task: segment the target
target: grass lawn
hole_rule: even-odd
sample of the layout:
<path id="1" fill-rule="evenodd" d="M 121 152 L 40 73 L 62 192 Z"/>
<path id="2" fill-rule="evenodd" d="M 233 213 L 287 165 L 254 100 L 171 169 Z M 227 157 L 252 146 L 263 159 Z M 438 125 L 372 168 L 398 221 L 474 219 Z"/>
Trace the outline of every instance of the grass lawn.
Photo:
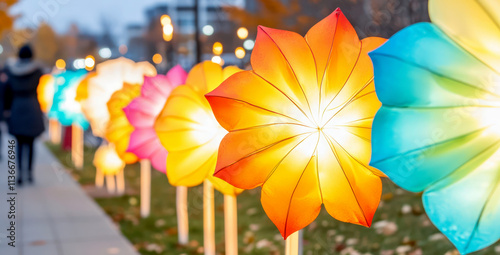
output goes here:
<path id="1" fill-rule="evenodd" d="M 399 188 L 387 179 L 383 179 L 384 190 L 381 203 L 370 228 L 339 222 L 328 215 L 324 208 L 314 223 L 304 229 L 304 255 L 325 254 L 363 255 L 367 254 L 396 255 L 403 254 L 420 255 L 453 255 L 458 253 L 453 246 L 431 223 L 423 210 L 420 194 L 410 193 Z M 152 185 L 151 216 L 142 220 L 139 215 L 139 164 L 126 166 L 125 172 L 127 195 L 120 197 L 105 197 L 95 198 L 96 201 L 120 228 L 124 235 L 133 243 L 140 253 L 145 255 L 162 254 L 203 254 L 202 207 L 202 186 L 190 188 L 188 198 L 190 241 L 189 245 L 185 247 L 177 245 L 176 213 L 175 208 L 175 188 L 169 184 L 165 175 L 154 170 L 152 174 Z M 238 225 L 240 254 L 284 254 L 284 242 L 279 232 L 265 214 L 260 203 L 260 189 L 243 192 L 238 198 Z M 69 152 L 61 150 L 60 146 L 56 146 L 46 143 L 53 153 L 80 183 L 83 187 L 90 187 L 94 184 L 95 172 L 92 161 L 95 148 L 85 148 L 85 168 L 81 171 L 75 171 L 71 164 Z M 216 237 L 218 254 L 224 254 L 223 201 L 223 195 L 216 192 L 215 200 L 216 220 Z M 500 241 L 488 248 L 475 253 L 475 255 L 489 255 L 500 254 Z"/>

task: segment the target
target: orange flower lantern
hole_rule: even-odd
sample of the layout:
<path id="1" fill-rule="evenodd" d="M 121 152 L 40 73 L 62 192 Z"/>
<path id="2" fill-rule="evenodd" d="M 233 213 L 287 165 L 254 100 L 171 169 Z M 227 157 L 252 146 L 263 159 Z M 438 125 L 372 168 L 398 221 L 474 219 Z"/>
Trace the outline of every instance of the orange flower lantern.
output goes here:
<path id="1" fill-rule="evenodd" d="M 308 225 L 317 217 L 323 204 L 330 215 L 341 221 L 369 226 L 379 203 L 382 190 L 380 177 L 385 175 L 368 165 L 371 151 L 370 144 L 372 120 L 380 105 L 375 93 L 373 69 L 368 53 L 384 43 L 385 39 L 371 37 L 361 40 L 343 13 L 338 9 L 329 16 L 311 28 L 305 37 L 292 32 L 263 27 L 259 27 L 256 43 L 251 58 L 252 70 L 235 74 L 206 96 L 219 123 L 229 132 L 221 142 L 215 175 L 236 187 L 247 189 L 262 186 L 261 201 L 265 212 L 278 228 L 284 238 Z"/>
<path id="2" fill-rule="evenodd" d="M 50 74 L 44 74 L 40 79 L 39 84 L 37 88 L 37 93 L 38 99 L 41 109 L 44 113 L 47 113 L 50 109 L 52 105 L 53 99 L 55 92 L 55 81 L 54 77 Z"/>

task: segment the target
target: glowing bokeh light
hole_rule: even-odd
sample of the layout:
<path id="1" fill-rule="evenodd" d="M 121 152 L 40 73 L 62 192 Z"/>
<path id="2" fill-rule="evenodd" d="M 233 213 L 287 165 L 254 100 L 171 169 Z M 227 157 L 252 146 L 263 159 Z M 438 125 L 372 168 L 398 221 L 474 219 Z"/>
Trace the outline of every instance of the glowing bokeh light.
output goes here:
<path id="1" fill-rule="evenodd" d="M 249 39 L 248 39 L 244 41 L 243 46 L 246 50 L 252 50 L 254 48 L 255 42 L 253 40 Z"/>
<path id="2" fill-rule="evenodd" d="M 223 47 L 222 43 L 219 42 L 215 42 L 213 45 L 213 54 L 217 55 L 221 55 L 223 51 Z"/>
<path id="3" fill-rule="evenodd" d="M 162 15 L 161 20 L 162 27 L 163 26 L 165 26 L 169 24 L 172 24 L 171 19 L 169 15 Z"/>
<path id="4" fill-rule="evenodd" d="M 246 53 L 245 49 L 241 47 L 237 47 L 235 51 L 235 56 L 239 59 L 243 59 L 245 57 Z"/>
<path id="5" fill-rule="evenodd" d="M 111 57 L 112 56 L 112 52 L 111 49 L 106 47 L 107 48 L 103 48 L 99 50 L 99 56 L 102 58 L 107 59 Z"/>
<path id="6" fill-rule="evenodd" d="M 128 51 L 128 47 L 125 45 L 121 45 L 120 44 L 119 49 L 120 54 L 125 55 Z"/>
<path id="7" fill-rule="evenodd" d="M 249 33 L 248 31 L 245 27 L 241 27 L 237 30 L 237 34 L 238 38 L 242 39 L 242 40 L 247 38 Z"/>
<path id="8" fill-rule="evenodd" d="M 66 62 L 62 59 L 58 59 L 55 64 L 56 68 L 60 70 L 62 70 L 66 68 Z"/>
<path id="9" fill-rule="evenodd" d="M 160 55 L 162 54 L 157 53 L 152 57 L 152 61 L 156 64 L 158 64 L 162 63 L 163 59 L 164 58 Z"/>
<path id="10" fill-rule="evenodd" d="M 85 69 L 89 71 L 93 70 L 93 69 L 95 65 L 95 58 L 92 56 L 90 55 L 85 58 Z"/>
<path id="11" fill-rule="evenodd" d="M 220 65 L 223 65 L 224 63 L 223 59 L 219 56 L 213 56 L 211 60 L 212 62 Z"/>
<path id="12" fill-rule="evenodd" d="M 214 30 L 213 26 L 209 25 L 205 25 L 202 29 L 203 34 L 207 36 L 210 36 L 214 34 Z"/>

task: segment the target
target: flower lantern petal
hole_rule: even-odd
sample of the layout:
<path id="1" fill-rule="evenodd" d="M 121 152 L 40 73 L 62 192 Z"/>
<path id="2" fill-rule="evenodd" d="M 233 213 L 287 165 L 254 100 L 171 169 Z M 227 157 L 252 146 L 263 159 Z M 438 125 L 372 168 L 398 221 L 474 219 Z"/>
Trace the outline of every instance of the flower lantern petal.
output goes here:
<path id="1" fill-rule="evenodd" d="M 130 123 L 135 128 L 131 135 L 129 145 L 127 151 L 133 153 L 142 159 L 149 159 L 155 169 L 162 172 L 166 172 L 166 167 L 167 151 L 162 145 L 154 129 L 154 124 L 158 116 L 162 110 L 172 90 L 179 85 L 184 84 L 186 80 L 187 74 L 181 66 L 175 66 L 166 75 L 159 75 L 152 77 L 146 77 L 141 90 L 141 95 L 133 100 L 130 104 L 123 109 Z"/>
<path id="2" fill-rule="evenodd" d="M 327 17 L 312 27 L 308 32 L 305 37 L 310 47 L 317 65 L 317 79 L 321 88 L 321 102 L 323 107 L 331 102 L 340 92 L 349 87 L 343 86 L 350 78 L 350 71 L 357 65 L 358 57 L 362 57 L 361 52 L 361 43 L 355 30 L 341 11 L 338 9 Z M 370 77 L 370 72 L 366 74 Z M 362 85 L 366 83 L 358 84 Z"/>
<path id="3" fill-rule="evenodd" d="M 385 175 L 368 165 L 370 156 L 371 122 L 380 104 L 374 92 L 372 65 L 367 53 L 382 44 L 385 40 L 378 38 L 370 38 L 359 41 L 355 31 L 341 12 L 339 9 L 312 28 L 305 38 L 291 32 L 259 27 L 256 43 L 252 56 L 253 70 L 235 74 L 206 96 L 219 123 L 229 132 L 221 142 L 215 175 L 236 187 L 247 189 L 262 186 L 261 202 L 266 213 L 275 224 L 285 238 L 311 223 L 317 217 L 323 203 L 332 216 L 342 221 L 369 226 L 380 199 L 382 187 L 380 177 Z"/>
<path id="4" fill-rule="evenodd" d="M 474 1 L 466 0 L 431 0 L 429 3 L 429 12 L 432 22 L 440 28 L 453 40 L 472 54 L 500 73 L 500 47 L 497 47 L 500 43 L 500 2 L 496 0 L 478 0 Z"/>
<path id="5" fill-rule="evenodd" d="M 111 143 L 115 144 L 118 155 L 129 165 L 138 161 L 138 157 L 133 153 L 127 151 L 129 144 L 131 135 L 134 130 L 134 128 L 128 120 L 123 109 L 125 107 L 134 99 L 140 95 L 141 85 L 135 84 L 129 84 L 125 83 L 123 88 L 115 92 L 111 97 L 107 104 L 110 117 L 106 130 L 105 137 Z"/>
<path id="6" fill-rule="evenodd" d="M 315 67 L 315 62 L 308 45 L 302 36 L 296 33 L 259 26 L 256 42 L 251 58 L 252 67 L 256 74 L 286 95 L 302 111 L 304 116 L 300 118 L 304 122 L 313 124 L 317 122 L 314 118 L 319 110 L 314 102 L 319 101 L 319 97 Z"/>
<path id="7" fill-rule="evenodd" d="M 77 88 L 75 100 L 78 102 L 81 102 L 87 99 L 88 97 L 88 86 L 89 80 L 96 76 L 97 75 L 96 72 L 89 72 L 85 77 L 80 83 Z"/>
<path id="8" fill-rule="evenodd" d="M 172 85 L 175 87 L 179 85 L 185 84 L 187 77 L 188 74 L 187 73 L 180 65 L 176 65 L 166 74 L 167 78 L 171 84 Z"/>
<path id="9" fill-rule="evenodd" d="M 218 86 L 224 78 L 239 70 L 234 68 L 227 68 L 223 70 L 219 65 L 207 61 L 194 66 L 187 77 L 186 84 L 177 87 L 173 90 L 155 124 L 155 130 L 162 144 L 168 150 L 167 163 L 167 176 L 171 185 L 192 187 L 200 184 L 207 178 L 213 183 L 215 188 L 224 194 L 233 195 L 239 194 L 242 190 L 233 187 L 222 180 L 213 177 L 217 159 L 217 152 L 221 141 L 227 131 L 221 127 L 215 118 L 207 101 L 204 96 L 209 90 Z"/>
<path id="10" fill-rule="evenodd" d="M 55 92 L 53 96 L 53 100 L 50 111 L 48 113 L 49 118 L 56 118 L 62 125 L 69 126 L 76 124 L 85 130 L 89 127 L 89 123 L 83 114 L 81 106 L 79 102 L 75 100 L 77 88 L 80 82 L 83 80 L 87 73 L 84 69 L 77 71 L 66 71 L 60 74 L 54 75 L 55 88 Z"/>
<path id="11" fill-rule="evenodd" d="M 94 166 L 101 171 L 106 175 L 115 175 L 124 169 L 125 163 L 119 156 L 116 151 L 114 144 L 106 144 L 100 146 L 95 153 L 93 161 Z"/>
<path id="12" fill-rule="evenodd" d="M 45 113 L 47 113 L 50 109 L 52 105 L 54 95 L 55 91 L 55 80 L 53 76 L 49 74 L 44 74 L 40 79 L 39 84 L 37 88 L 37 94 L 38 100 L 40 104 L 41 110 Z"/>
<path id="13" fill-rule="evenodd" d="M 483 58 L 475 52 L 469 52 L 462 42 L 456 42 L 464 33 L 456 34 L 460 37 L 449 36 L 449 31 L 428 23 L 420 23 L 409 27 L 394 35 L 387 43 L 370 54 L 374 65 L 377 94 L 383 105 L 377 114 L 373 124 L 372 139 L 373 154 L 370 164 L 380 169 L 401 187 L 416 192 L 424 191 L 423 201 L 426 212 L 437 228 L 445 234 L 461 253 L 470 253 L 490 245 L 500 238 L 500 211 L 499 207 L 500 195 L 500 124 L 497 117 L 500 113 L 500 87 L 498 83 L 500 76 L 490 61 Z M 452 4 L 451 9 L 458 8 Z M 464 0 L 456 3 L 463 4 Z"/>
<path id="14" fill-rule="evenodd" d="M 93 134 L 99 137 L 104 137 L 109 119 L 109 114 L 106 110 L 106 104 L 114 92 L 121 89 L 124 83 L 135 84 L 143 84 L 144 80 L 144 76 L 152 76 L 156 75 L 156 70 L 153 65 L 146 62 L 135 63 L 134 61 L 124 58 L 119 58 L 117 59 L 109 60 L 99 64 L 96 67 L 96 76 L 88 80 L 88 86 L 87 91 L 89 97 L 81 102 L 85 115 L 89 119 L 92 129 Z"/>
<path id="15" fill-rule="evenodd" d="M 220 85 L 220 81 L 223 81 L 223 76 L 222 69 L 219 65 L 215 65 L 207 61 L 206 61 L 194 66 L 187 77 L 186 81 L 186 85 L 190 86 L 195 91 L 202 94 L 207 93 L 215 88 Z"/>

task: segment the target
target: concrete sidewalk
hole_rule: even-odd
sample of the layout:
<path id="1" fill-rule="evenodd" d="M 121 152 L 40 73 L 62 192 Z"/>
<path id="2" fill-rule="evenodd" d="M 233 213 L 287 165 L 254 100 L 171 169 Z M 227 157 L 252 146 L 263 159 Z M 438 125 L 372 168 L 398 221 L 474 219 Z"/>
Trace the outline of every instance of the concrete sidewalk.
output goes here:
<path id="1" fill-rule="evenodd" d="M 66 172 L 58 161 L 42 143 L 41 139 L 37 140 L 34 164 L 35 184 L 17 187 L 16 208 L 16 237 L 15 248 L 8 246 L 9 239 L 7 230 L 10 226 L 9 211 L 7 173 L 8 165 L 7 161 L 8 139 L 12 139 L 3 133 L 1 148 L 3 156 L 0 162 L 0 255 L 101 255 L 116 254 L 127 255 L 138 254 L 130 243 L 120 232 L 118 228 L 95 202 L 85 194 L 81 188 Z"/>

